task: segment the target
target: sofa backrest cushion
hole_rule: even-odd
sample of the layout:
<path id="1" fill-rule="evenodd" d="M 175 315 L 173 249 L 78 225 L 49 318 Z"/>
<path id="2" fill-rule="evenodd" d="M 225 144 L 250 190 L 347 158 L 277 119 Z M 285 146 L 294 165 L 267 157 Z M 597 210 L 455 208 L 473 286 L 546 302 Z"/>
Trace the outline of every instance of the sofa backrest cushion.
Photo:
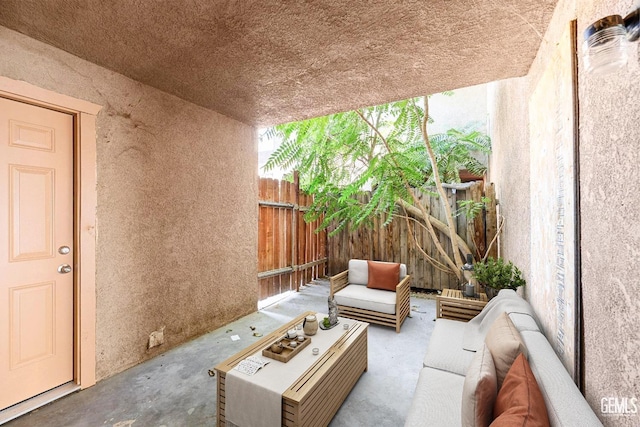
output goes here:
<path id="1" fill-rule="evenodd" d="M 351 259 L 348 265 L 348 282 L 351 284 L 356 284 L 366 286 L 368 283 L 368 265 L 367 260 Z M 405 264 L 400 264 L 400 272 L 399 276 L 401 281 L 407 274 L 407 269 Z"/>
<path id="2" fill-rule="evenodd" d="M 527 349 L 519 332 L 505 311 L 494 322 L 491 326 L 485 338 L 485 342 L 493 357 L 497 376 L 498 390 L 500 390 L 502 384 L 511 366 L 518 355 L 522 353 L 527 357 Z"/>
<path id="3" fill-rule="evenodd" d="M 508 314 L 513 323 L 520 332 L 525 331 L 529 331 L 540 332 L 541 330 L 535 318 L 530 315 L 521 313 L 513 312 Z"/>
<path id="4" fill-rule="evenodd" d="M 495 418 L 491 426 L 498 427 L 526 426 L 533 427 L 549 427 L 549 420 L 544 399 L 525 356 L 521 353 L 514 361 L 497 396 L 493 412 Z"/>
<path id="5" fill-rule="evenodd" d="M 519 296 L 512 290 L 505 289 L 500 291 L 499 295 L 489 301 L 480 314 L 468 322 L 463 338 L 463 349 L 471 351 L 476 351 L 481 347 L 488 332 L 494 321 L 505 312 L 509 314 L 514 313 L 526 314 L 534 318 L 535 314 L 533 309 L 530 304 Z"/>

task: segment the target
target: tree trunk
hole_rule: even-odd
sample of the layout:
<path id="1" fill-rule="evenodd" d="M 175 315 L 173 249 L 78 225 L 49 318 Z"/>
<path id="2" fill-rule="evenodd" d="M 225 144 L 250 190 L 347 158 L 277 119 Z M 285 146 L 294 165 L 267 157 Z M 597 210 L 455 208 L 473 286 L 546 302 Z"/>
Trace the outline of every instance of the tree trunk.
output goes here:
<path id="1" fill-rule="evenodd" d="M 457 277 L 461 280 L 462 276 L 461 268 L 463 264 L 459 251 L 458 240 L 452 237 L 457 235 L 457 233 L 453 219 L 453 215 L 450 207 L 447 201 L 447 196 L 442 184 L 437 164 L 437 160 L 429 139 L 427 131 L 428 113 L 428 97 L 424 96 L 424 117 L 421 128 L 423 138 L 431 164 L 436 187 L 441 199 L 445 212 L 450 239 L 452 246 L 455 263 L 457 267 L 455 271 Z"/>
<path id="2" fill-rule="evenodd" d="M 445 233 L 451 240 L 451 232 L 449 227 L 445 223 L 434 217 L 428 214 L 429 222 L 439 231 Z M 398 202 L 408 213 L 417 218 L 423 219 L 422 213 L 420 209 L 410 204 L 403 200 L 399 200 Z M 456 233 L 455 236 L 457 244 L 459 250 L 462 255 L 466 256 L 466 254 L 472 253 L 466 242 Z"/>

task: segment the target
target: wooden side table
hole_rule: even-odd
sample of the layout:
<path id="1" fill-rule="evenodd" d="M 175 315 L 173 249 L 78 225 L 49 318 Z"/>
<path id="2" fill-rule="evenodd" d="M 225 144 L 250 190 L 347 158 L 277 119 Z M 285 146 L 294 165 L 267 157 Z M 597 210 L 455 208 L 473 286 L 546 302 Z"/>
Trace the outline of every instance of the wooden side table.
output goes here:
<path id="1" fill-rule="evenodd" d="M 463 295 L 462 291 L 451 289 L 443 289 L 442 294 L 436 298 L 436 314 L 437 318 L 442 318 L 462 321 L 466 322 L 475 317 L 484 307 L 489 302 L 485 293 L 481 293 L 476 297 L 468 297 Z"/>

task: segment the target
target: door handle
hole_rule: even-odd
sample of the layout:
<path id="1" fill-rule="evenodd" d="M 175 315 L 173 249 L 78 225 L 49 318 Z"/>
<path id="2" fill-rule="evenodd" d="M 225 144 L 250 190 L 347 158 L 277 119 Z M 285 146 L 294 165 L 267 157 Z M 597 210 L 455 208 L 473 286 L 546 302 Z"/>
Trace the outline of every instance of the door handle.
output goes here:
<path id="1" fill-rule="evenodd" d="M 72 267 L 71 266 L 67 264 L 62 264 L 64 265 L 60 265 L 57 270 L 59 274 L 64 274 L 68 273 L 72 271 Z"/>

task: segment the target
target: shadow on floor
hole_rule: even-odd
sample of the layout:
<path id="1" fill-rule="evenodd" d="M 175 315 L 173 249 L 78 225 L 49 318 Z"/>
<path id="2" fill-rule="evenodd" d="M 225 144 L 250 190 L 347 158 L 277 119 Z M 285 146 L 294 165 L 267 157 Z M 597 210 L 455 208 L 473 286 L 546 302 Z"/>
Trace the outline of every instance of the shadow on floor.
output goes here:
<path id="1" fill-rule="evenodd" d="M 328 281 L 320 280 L 302 288 L 299 292 L 278 303 L 247 316 L 100 382 L 91 388 L 72 394 L 6 424 L 7 427 L 59 426 L 108 426 L 112 427 L 145 426 L 214 426 L 216 414 L 216 378 L 209 376 L 209 370 L 236 352 L 260 339 L 253 336 L 254 330 L 265 335 L 307 309 L 327 313 Z M 393 328 L 374 325 L 370 325 L 368 341 L 369 370 L 364 373 L 330 424 L 334 427 L 377 426 L 402 427 L 409 408 L 428 342 L 435 323 L 435 300 L 411 295 L 412 317 L 406 319 L 398 335 Z M 231 341 L 230 335 L 240 335 L 240 341 Z"/>

